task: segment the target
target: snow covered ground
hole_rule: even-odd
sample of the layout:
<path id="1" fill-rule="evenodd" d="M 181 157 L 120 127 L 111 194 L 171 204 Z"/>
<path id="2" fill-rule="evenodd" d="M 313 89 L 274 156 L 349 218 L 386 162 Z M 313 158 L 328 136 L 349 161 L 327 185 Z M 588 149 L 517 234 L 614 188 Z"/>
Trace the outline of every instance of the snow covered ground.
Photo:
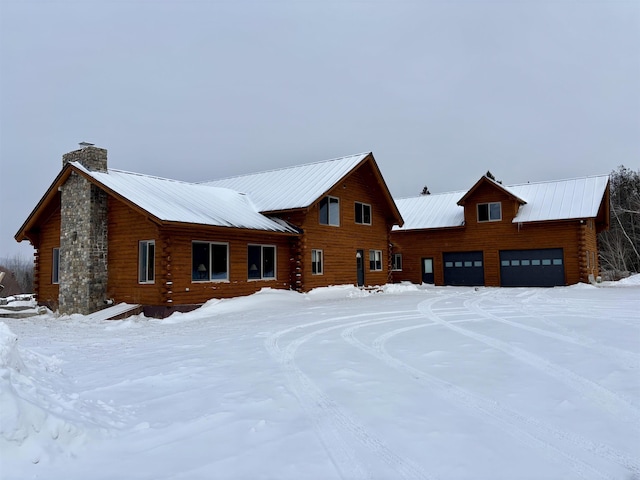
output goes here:
<path id="1" fill-rule="evenodd" d="M 160 321 L 137 316 L 123 321 L 91 322 L 81 316 L 57 318 L 51 314 L 25 319 L 0 319 L 0 477 L 4 479 L 462 479 L 640 479 L 640 275 L 616 284 L 545 289 L 519 289 L 387 286 L 379 294 L 340 286 L 304 294 L 267 290 L 246 298 L 210 302 L 199 310 Z"/>

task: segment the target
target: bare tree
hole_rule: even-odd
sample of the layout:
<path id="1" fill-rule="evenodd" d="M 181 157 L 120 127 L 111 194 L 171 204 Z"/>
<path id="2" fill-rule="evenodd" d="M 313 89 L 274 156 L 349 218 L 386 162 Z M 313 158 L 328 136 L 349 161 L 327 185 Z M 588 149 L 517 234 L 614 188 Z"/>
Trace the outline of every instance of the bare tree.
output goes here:
<path id="1" fill-rule="evenodd" d="M 640 171 L 635 172 L 620 165 L 617 170 L 613 171 L 610 176 L 611 194 L 611 218 L 609 231 L 603 232 L 599 235 L 601 264 L 605 273 L 611 278 L 617 279 L 630 273 L 640 272 Z"/>
<path id="2" fill-rule="evenodd" d="M 0 259 L 0 269 L 6 273 L 3 282 L 5 288 L 2 293 L 3 296 L 21 293 L 33 293 L 34 289 L 34 265 L 32 260 L 17 254 L 13 256 L 5 259 Z"/>

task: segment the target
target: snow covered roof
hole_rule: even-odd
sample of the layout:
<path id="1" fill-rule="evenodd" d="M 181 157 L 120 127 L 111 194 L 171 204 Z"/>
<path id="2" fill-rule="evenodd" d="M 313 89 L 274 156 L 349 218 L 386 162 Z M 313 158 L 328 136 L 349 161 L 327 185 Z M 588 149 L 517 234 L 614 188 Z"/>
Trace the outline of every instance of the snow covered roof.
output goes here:
<path id="1" fill-rule="evenodd" d="M 308 207 L 321 197 L 346 175 L 372 153 L 368 152 L 314 163 L 313 163 L 223 179 L 206 182 L 200 185 L 229 188 L 249 195 L 259 211 L 264 212 L 271 212 Z"/>
<path id="2" fill-rule="evenodd" d="M 229 189 L 190 183 L 110 169 L 106 172 L 91 171 L 76 162 L 70 164 L 83 174 L 117 195 L 127 200 L 161 221 L 200 224 L 205 225 L 252 229 L 288 233 L 297 233 L 297 229 L 283 221 L 262 215 L 246 195 Z"/>
<path id="3" fill-rule="evenodd" d="M 396 204 L 405 222 L 402 228 L 394 227 L 394 230 L 410 230 L 430 228 L 443 228 L 461 226 L 464 221 L 464 209 L 456 203 L 465 193 L 464 191 L 452 192 L 437 194 L 424 195 L 396 200 Z"/>
<path id="4" fill-rule="evenodd" d="M 499 185 L 522 203 L 513 222 L 519 223 L 586 218 L 596 217 L 609 180 L 607 175 L 564 180 L 513 185 L 506 187 Z M 462 226 L 464 219 L 464 207 L 458 205 L 458 201 L 467 196 L 465 190 L 432 195 L 426 195 L 396 200 L 396 203 L 405 222 L 403 228 L 393 227 L 395 231 L 455 227 Z"/>
<path id="5" fill-rule="evenodd" d="M 596 217 L 610 177 L 606 175 L 556 181 L 513 185 L 509 188 L 520 197 L 526 199 L 527 203 L 520 208 L 514 222 L 519 223 L 550 220 L 572 219 Z"/>
<path id="6" fill-rule="evenodd" d="M 464 205 L 466 199 L 470 197 L 476 190 L 479 186 L 485 182 L 488 182 L 498 189 L 501 190 L 510 196 L 511 196 L 521 204 L 527 203 L 526 201 L 519 197 L 510 187 L 506 186 L 492 178 L 486 175 L 485 175 L 479 179 L 474 186 L 465 193 L 458 201 L 458 205 Z"/>

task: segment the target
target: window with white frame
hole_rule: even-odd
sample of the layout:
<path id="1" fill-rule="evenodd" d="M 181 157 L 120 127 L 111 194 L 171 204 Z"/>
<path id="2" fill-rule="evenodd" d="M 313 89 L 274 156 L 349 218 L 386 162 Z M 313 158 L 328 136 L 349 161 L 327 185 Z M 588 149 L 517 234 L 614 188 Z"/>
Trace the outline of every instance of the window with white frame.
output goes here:
<path id="1" fill-rule="evenodd" d="M 312 275 L 323 275 L 323 251 L 321 250 L 314 249 L 311 251 L 312 263 Z"/>
<path id="2" fill-rule="evenodd" d="M 371 205 L 366 204 L 358 202 L 355 202 L 355 223 L 360 224 L 371 225 Z"/>
<path id="3" fill-rule="evenodd" d="M 484 222 L 499 221 L 502 219 L 501 212 L 501 202 L 491 202 L 489 203 L 481 203 L 477 205 L 477 214 L 478 222 Z"/>
<path id="4" fill-rule="evenodd" d="M 227 243 L 209 242 L 194 241 L 192 244 L 192 281 L 225 281 L 229 279 L 228 257 L 228 250 L 229 248 Z"/>
<path id="5" fill-rule="evenodd" d="M 339 199 L 335 197 L 327 196 L 320 200 L 319 205 L 319 223 L 325 225 L 340 226 L 340 214 Z"/>
<path id="6" fill-rule="evenodd" d="M 402 254 L 398 253 L 394 253 L 392 257 L 392 270 L 395 271 L 402 271 Z"/>
<path id="7" fill-rule="evenodd" d="M 139 283 L 154 283 L 155 271 L 155 241 L 151 240 L 139 241 Z"/>
<path id="8" fill-rule="evenodd" d="M 248 245 L 248 260 L 247 264 L 248 272 L 248 279 L 252 280 L 269 279 L 276 279 L 276 247 L 271 245 Z"/>
<path id="9" fill-rule="evenodd" d="M 60 255 L 60 247 L 55 247 L 57 248 L 53 248 L 52 255 L 52 284 L 59 284 L 59 277 Z"/>
<path id="10" fill-rule="evenodd" d="M 370 271 L 382 271 L 382 251 L 380 250 L 370 250 L 369 256 L 370 258 Z"/>

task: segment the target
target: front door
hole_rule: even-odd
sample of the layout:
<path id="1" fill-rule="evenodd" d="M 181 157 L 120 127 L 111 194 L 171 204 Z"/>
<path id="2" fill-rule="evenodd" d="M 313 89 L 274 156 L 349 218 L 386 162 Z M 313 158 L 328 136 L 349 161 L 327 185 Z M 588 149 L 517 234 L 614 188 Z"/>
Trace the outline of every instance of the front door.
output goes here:
<path id="1" fill-rule="evenodd" d="M 364 250 L 357 250 L 356 257 L 357 279 L 357 286 L 364 286 Z"/>
<path id="2" fill-rule="evenodd" d="M 433 262 L 433 258 L 422 258 L 422 282 L 428 284 L 434 284 Z"/>

